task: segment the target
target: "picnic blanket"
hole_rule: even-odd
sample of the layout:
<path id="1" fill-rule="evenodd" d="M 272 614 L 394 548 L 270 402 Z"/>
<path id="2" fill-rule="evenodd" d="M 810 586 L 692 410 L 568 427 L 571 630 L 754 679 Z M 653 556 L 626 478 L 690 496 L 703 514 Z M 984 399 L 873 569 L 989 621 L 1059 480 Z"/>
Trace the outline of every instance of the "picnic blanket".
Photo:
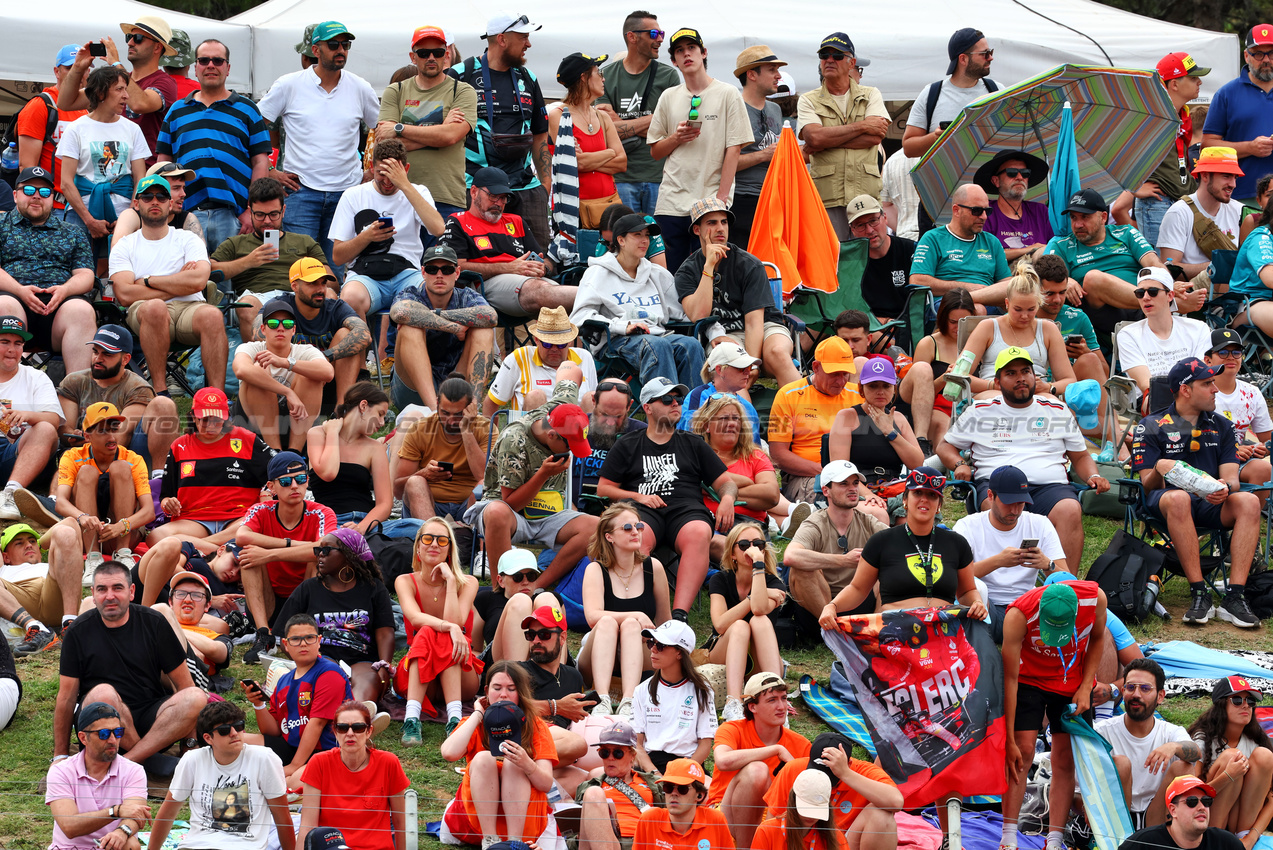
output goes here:
<path id="1" fill-rule="evenodd" d="M 878 755 L 860 708 L 855 702 L 851 703 L 839 699 L 821 686 L 810 676 L 806 674 L 799 679 L 799 687 L 801 698 L 809 709 L 830 726 L 867 750 L 872 758 Z"/>
<path id="2" fill-rule="evenodd" d="M 1168 679 L 1165 691 L 1168 696 L 1190 696 L 1209 695 L 1216 680 L 1232 675 L 1241 675 L 1251 680 L 1253 685 L 1263 690 L 1273 689 L 1273 654 L 1253 651 L 1228 652 L 1205 647 L 1190 641 L 1170 641 L 1162 644 L 1151 643 L 1143 647 L 1146 656 L 1152 658 L 1163 667 Z"/>
<path id="3" fill-rule="evenodd" d="M 996 850 L 999 846 L 1002 836 L 1003 820 L 1001 813 L 989 810 L 970 811 L 965 809 L 961 811 L 960 820 L 962 847 L 966 850 Z M 1043 850 L 1047 836 L 1018 833 L 1018 850 Z M 922 817 L 934 826 L 940 828 L 935 807 L 929 806 L 922 811 Z"/>

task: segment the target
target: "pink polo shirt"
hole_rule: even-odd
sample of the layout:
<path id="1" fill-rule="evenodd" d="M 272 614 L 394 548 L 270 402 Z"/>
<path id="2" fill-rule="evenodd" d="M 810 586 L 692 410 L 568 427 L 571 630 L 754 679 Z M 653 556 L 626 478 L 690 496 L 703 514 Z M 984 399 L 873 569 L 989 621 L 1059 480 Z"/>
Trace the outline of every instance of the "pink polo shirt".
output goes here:
<path id="1" fill-rule="evenodd" d="M 146 799 L 147 783 L 145 772 L 141 765 L 119 756 L 113 760 L 106 774 L 99 783 L 85 771 L 85 750 L 80 752 L 51 766 L 47 775 L 46 804 L 62 799 L 74 799 L 78 811 L 100 811 L 130 798 Z M 96 840 L 118 827 L 119 820 L 115 820 L 94 832 L 69 839 L 55 822 L 50 850 L 94 850 Z"/>

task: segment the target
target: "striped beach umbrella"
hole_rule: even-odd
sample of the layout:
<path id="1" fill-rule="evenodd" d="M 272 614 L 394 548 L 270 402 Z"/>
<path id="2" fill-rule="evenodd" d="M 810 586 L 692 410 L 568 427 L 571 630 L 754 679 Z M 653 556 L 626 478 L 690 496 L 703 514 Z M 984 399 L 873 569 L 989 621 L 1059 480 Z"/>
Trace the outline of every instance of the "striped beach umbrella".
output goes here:
<path id="1" fill-rule="evenodd" d="M 978 168 L 1001 150 L 1024 150 L 1054 165 L 1066 102 L 1072 106 L 1072 120 L 1082 188 L 1094 188 L 1109 202 L 1125 188 L 1134 189 L 1159 165 L 1174 142 L 1180 119 L 1155 71 L 1076 65 L 1063 65 L 970 103 L 913 168 L 911 173 L 922 202 L 936 222 L 949 221 L 951 196 L 959 185 L 971 182 Z M 1048 187 L 1041 183 L 1026 195 L 1031 201 L 1043 198 Z"/>

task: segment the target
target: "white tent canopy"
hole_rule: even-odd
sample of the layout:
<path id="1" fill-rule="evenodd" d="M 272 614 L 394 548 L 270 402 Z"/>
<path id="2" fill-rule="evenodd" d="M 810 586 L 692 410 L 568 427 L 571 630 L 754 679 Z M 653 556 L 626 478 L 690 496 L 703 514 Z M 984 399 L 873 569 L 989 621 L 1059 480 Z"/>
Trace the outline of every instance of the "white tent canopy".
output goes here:
<path id="1" fill-rule="evenodd" d="M 105 4 L 83 0 L 61 0 L 48 6 L 28 0 L 11 0 L 6 6 L 3 18 L 4 25 L 15 36 L 6 50 L 0 52 L 0 114 L 10 114 L 43 88 L 53 82 L 53 64 L 58 51 L 65 45 L 112 37 L 121 53 L 125 52 L 120 24 L 147 15 L 162 16 L 172 27 L 185 30 L 195 44 L 206 38 L 217 38 L 231 49 L 230 87 L 245 91 L 250 90 L 251 52 L 251 31 L 247 26 L 178 13 L 132 0 L 118 0 Z"/>
<path id="2" fill-rule="evenodd" d="M 1239 51 L 1236 36 L 1160 22 L 1087 0 L 983 0 L 972 7 L 922 0 L 847 7 L 838 20 L 830 5 L 812 0 L 742 6 L 716 0 L 671 6 L 650 4 L 665 30 L 694 26 L 703 34 L 709 52 L 709 71 L 719 79 L 730 79 L 737 54 L 746 46 L 764 42 L 787 62 L 801 92 L 817 85 L 817 45 L 828 32 L 841 29 L 852 37 L 859 55 L 872 61 L 863 82 L 880 88 L 886 101 L 907 101 L 946 70 L 946 42 L 957 28 L 973 25 L 983 29 L 996 52 L 991 76 L 1004 86 L 1066 62 L 1151 69 L 1166 52 L 1188 50 L 1200 65 L 1215 69 L 1204 81 L 1204 92 L 1211 93 L 1238 73 Z M 433 6 L 398 0 L 351 4 L 343 0 L 270 0 L 230 20 L 253 27 L 252 91 L 261 95 L 276 78 L 299 68 L 294 48 L 307 24 L 333 19 L 345 24 L 357 38 L 347 68 L 368 80 L 377 91 L 386 85 L 393 71 L 407 63 L 412 30 L 425 23 L 443 26 L 465 56 L 481 52 L 487 17 L 504 7 L 505 0 L 480 5 L 469 0 Z M 557 64 L 567 54 L 578 51 L 590 54 L 622 51 L 621 25 L 634 3 L 602 0 L 581 6 L 570 3 L 507 4 L 544 27 L 534 35 L 527 59 L 548 97 L 564 93 L 555 80 Z"/>

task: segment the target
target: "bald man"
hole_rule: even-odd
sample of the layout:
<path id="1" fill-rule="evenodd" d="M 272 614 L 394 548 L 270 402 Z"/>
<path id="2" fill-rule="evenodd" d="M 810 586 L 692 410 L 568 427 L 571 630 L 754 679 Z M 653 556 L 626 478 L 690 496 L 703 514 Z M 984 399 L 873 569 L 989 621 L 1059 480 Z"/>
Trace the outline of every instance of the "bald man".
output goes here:
<path id="1" fill-rule="evenodd" d="M 938 299 L 951 289 L 961 287 L 969 290 L 978 306 L 978 313 L 984 313 L 986 305 L 1001 306 L 1006 298 L 1006 280 L 1011 273 L 1004 249 L 996 237 L 983 230 L 991 206 L 986 192 L 975 184 L 961 184 L 952 196 L 950 223 L 924 233 L 916 246 L 910 272 L 910 283 L 929 287 Z"/>

